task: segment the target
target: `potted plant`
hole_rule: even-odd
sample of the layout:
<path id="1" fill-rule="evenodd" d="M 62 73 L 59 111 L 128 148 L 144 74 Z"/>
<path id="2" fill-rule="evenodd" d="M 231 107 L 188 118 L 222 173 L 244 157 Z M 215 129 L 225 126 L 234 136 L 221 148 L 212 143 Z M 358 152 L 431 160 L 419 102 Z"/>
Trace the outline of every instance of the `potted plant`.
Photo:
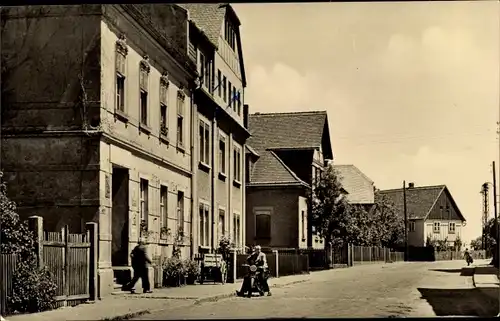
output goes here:
<path id="1" fill-rule="evenodd" d="M 200 266 L 199 266 L 198 262 L 190 259 L 188 259 L 184 261 L 184 268 L 186 276 L 186 282 L 189 286 L 190 285 L 194 284 L 196 279 L 198 278 L 201 272 Z"/>
<path id="2" fill-rule="evenodd" d="M 166 258 L 162 265 L 163 269 L 163 286 L 172 287 L 176 287 L 180 285 L 180 281 L 181 277 L 184 273 L 183 261 L 176 257 Z"/>
<path id="3" fill-rule="evenodd" d="M 171 234 L 171 229 L 167 227 L 162 227 L 160 230 L 160 235 L 161 239 L 167 239 Z"/>

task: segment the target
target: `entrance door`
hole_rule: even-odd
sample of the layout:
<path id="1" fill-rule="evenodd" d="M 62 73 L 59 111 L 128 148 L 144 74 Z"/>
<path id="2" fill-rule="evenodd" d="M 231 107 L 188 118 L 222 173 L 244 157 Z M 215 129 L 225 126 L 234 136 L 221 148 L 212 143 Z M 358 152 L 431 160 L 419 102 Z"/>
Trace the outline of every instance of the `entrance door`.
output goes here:
<path id="1" fill-rule="evenodd" d="M 112 266 L 128 266 L 128 261 L 129 251 L 128 247 L 129 243 L 129 206 L 128 202 L 129 198 L 129 173 L 128 169 L 117 167 L 113 167 L 112 178 Z"/>

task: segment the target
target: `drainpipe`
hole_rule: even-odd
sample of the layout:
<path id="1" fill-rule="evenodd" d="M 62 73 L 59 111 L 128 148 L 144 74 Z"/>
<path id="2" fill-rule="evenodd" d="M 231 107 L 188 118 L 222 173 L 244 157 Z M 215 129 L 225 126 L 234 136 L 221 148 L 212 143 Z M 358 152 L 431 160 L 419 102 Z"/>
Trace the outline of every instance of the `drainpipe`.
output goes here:
<path id="1" fill-rule="evenodd" d="M 211 225 L 211 242 L 212 254 L 215 250 L 215 217 L 216 204 L 215 200 L 216 186 L 215 188 L 216 183 L 215 178 L 216 180 L 215 173 L 216 169 L 215 158 L 215 142 L 217 123 L 217 115 L 218 107 L 216 107 L 213 117 L 212 122 L 212 131 L 211 162 L 211 203 L 212 210 L 211 213 L 212 224 Z"/>
<path id="2" fill-rule="evenodd" d="M 191 88 L 191 100 L 190 104 L 191 110 L 190 120 L 191 132 L 190 138 L 191 166 L 191 174 L 192 172 L 191 181 L 191 202 L 190 219 L 191 225 L 190 234 L 190 258 L 193 259 L 194 257 L 194 250 L 195 248 L 194 243 L 195 239 L 194 234 L 194 228 L 198 225 L 194 223 L 194 213 L 196 206 L 197 193 L 196 188 L 196 156 L 194 143 L 195 141 L 195 125 L 197 122 L 197 107 L 193 101 L 196 88 Z"/>

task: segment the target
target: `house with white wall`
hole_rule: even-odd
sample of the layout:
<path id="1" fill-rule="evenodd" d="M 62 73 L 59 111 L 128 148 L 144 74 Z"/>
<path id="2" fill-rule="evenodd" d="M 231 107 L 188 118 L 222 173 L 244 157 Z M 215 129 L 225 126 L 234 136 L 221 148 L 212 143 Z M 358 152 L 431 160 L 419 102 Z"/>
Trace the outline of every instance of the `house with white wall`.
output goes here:
<path id="1" fill-rule="evenodd" d="M 427 246 L 428 241 L 447 240 L 448 246 L 453 246 L 455 241 L 462 238 L 462 231 L 466 224 L 466 220 L 462 214 L 446 185 L 428 186 L 416 187 L 413 183 L 409 183 L 409 187 L 406 190 L 406 201 L 408 220 L 408 244 L 411 246 Z M 404 202 L 403 189 L 380 190 L 377 194 L 393 202 L 399 213 L 404 216 Z"/>

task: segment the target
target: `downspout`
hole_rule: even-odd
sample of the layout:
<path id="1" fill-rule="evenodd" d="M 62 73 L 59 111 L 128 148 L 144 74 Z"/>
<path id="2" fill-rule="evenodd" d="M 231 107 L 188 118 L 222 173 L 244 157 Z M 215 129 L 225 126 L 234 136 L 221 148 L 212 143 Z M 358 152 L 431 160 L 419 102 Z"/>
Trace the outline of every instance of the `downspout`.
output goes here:
<path id="1" fill-rule="evenodd" d="M 217 112 L 219 107 L 216 107 L 214 113 L 212 121 L 212 131 L 211 158 L 211 162 L 212 167 L 211 170 L 211 205 L 212 209 L 211 214 L 212 223 L 211 228 L 211 241 L 212 253 L 216 252 L 215 251 L 215 212 L 216 208 L 215 203 L 215 196 L 216 190 L 215 183 L 216 185 L 215 178 L 215 171 L 216 167 L 215 160 L 215 142 L 217 122 Z"/>
<path id="2" fill-rule="evenodd" d="M 196 190 L 195 192 L 196 180 L 196 173 L 195 166 L 196 160 L 195 156 L 194 139 L 194 135 L 195 135 L 194 131 L 195 125 L 194 127 L 195 119 L 195 111 L 194 96 L 196 88 L 191 88 L 191 92 L 190 109 L 191 113 L 190 117 L 191 135 L 190 139 L 191 167 L 191 201 L 190 220 L 191 224 L 190 246 L 190 259 L 192 260 L 194 257 L 194 234 L 193 232 L 196 225 L 193 221 L 194 216 L 195 204 Z"/>

